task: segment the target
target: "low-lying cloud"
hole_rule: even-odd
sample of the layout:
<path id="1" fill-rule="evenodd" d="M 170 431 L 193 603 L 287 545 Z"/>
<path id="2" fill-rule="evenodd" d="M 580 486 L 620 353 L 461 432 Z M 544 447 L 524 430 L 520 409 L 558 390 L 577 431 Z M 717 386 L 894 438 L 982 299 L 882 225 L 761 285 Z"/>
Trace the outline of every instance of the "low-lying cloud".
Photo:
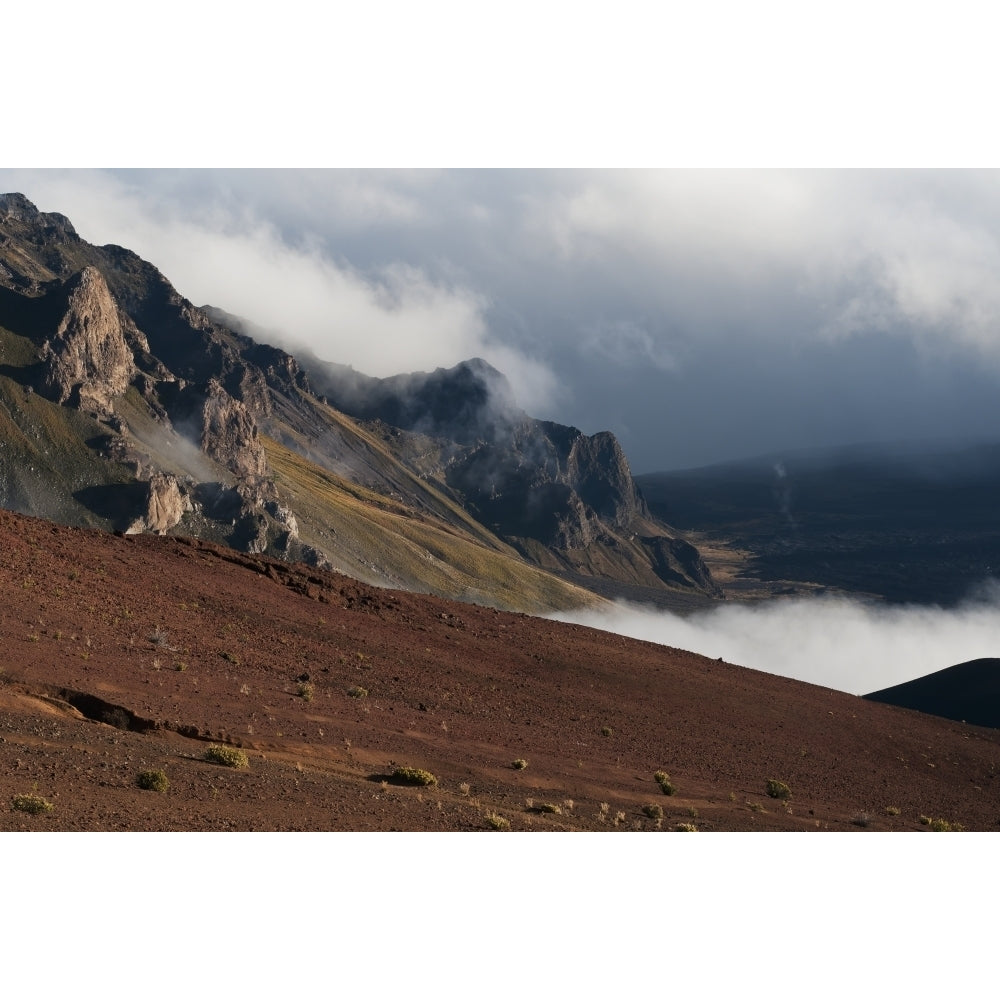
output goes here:
<path id="1" fill-rule="evenodd" d="M 563 612 L 554 618 L 698 653 L 763 671 L 859 695 L 889 687 L 971 659 L 1000 656 L 1000 585 L 990 584 L 961 606 L 947 610 L 934 606 L 890 606 L 849 598 L 829 597 L 776 599 L 759 603 L 731 603 L 684 617 L 644 606 L 619 602 L 611 612 Z"/>

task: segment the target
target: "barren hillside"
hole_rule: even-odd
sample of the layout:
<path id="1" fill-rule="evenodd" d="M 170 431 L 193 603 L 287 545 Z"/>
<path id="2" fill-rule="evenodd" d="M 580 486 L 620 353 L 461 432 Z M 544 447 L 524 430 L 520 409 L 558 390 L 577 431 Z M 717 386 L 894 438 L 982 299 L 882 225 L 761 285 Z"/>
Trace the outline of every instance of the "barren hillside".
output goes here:
<path id="1" fill-rule="evenodd" d="M 10 830 L 491 830 L 678 830 L 923 830 L 948 825 L 973 830 L 997 829 L 997 731 L 927 716 L 679 651 L 579 627 L 426 596 L 372 588 L 332 573 L 180 538 L 108 535 L 0 511 L 0 828 Z M 248 767 L 233 768 L 204 759 L 210 745 L 246 753 Z M 437 782 L 423 787 L 402 784 L 396 768 L 427 770 Z M 162 771 L 170 785 L 162 794 L 136 784 L 144 771 Z M 35 814 L 14 807 L 33 802 L 31 795 L 53 807 Z M 786 784 L 791 798 L 769 797 L 770 779 Z"/>

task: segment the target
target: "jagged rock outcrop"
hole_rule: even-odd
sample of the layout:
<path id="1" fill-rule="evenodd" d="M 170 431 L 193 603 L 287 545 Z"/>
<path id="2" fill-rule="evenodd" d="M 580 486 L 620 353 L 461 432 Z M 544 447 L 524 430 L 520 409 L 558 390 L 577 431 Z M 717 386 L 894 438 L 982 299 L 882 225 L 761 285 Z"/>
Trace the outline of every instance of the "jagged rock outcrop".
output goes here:
<path id="1" fill-rule="evenodd" d="M 43 387 L 56 401 L 103 414 L 111 414 L 113 399 L 124 394 L 136 372 L 133 354 L 126 335 L 130 334 L 134 341 L 142 341 L 142 336 L 114 300 L 100 272 L 95 267 L 87 267 L 65 285 L 66 310 L 53 337 L 46 341 L 42 349 L 45 366 Z"/>
<path id="2" fill-rule="evenodd" d="M 716 583 L 696 547 L 680 538 L 651 537 L 641 539 L 643 546 L 652 554 L 654 571 L 661 580 L 684 587 L 694 586 L 715 597 L 723 597 L 723 592 Z"/>
<path id="3" fill-rule="evenodd" d="M 625 530 L 637 516 L 649 516 L 635 485 L 623 452 L 614 435 L 604 431 L 589 438 L 576 428 L 525 418 L 505 438 L 483 444 L 454 457 L 445 471 L 446 481 L 480 511 L 484 521 L 504 535 L 531 538 L 559 548 L 582 548 L 591 544 L 609 529 Z"/>
<path id="4" fill-rule="evenodd" d="M 267 458 L 259 439 L 257 424 L 246 405 L 230 396 L 217 381 L 211 380 L 201 410 L 202 422 L 200 440 L 201 449 L 211 458 L 227 468 L 238 477 L 250 480 L 266 478 L 268 474 Z"/>
<path id="5" fill-rule="evenodd" d="M 600 432 L 589 437 L 581 433 L 574 435 L 565 463 L 564 481 L 573 488 L 583 501 L 602 518 L 619 528 L 626 528 L 636 516 L 649 516 L 649 512 L 636 487 L 625 455 L 616 437 L 611 432 Z"/>
<path id="6" fill-rule="evenodd" d="M 64 232 L 76 235 L 75 230 L 67 216 L 57 213 L 41 213 L 37 208 L 22 192 L 0 193 L 0 214 L 6 215 L 15 220 L 31 222 L 40 221 L 44 227 L 57 227 Z"/>
<path id="7" fill-rule="evenodd" d="M 133 534 L 149 531 L 159 534 L 165 533 L 180 522 L 184 514 L 192 511 L 193 507 L 190 497 L 181 491 L 179 482 L 174 475 L 163 473 L 153 473 L 148 484 L 149 489 L 144 516 L 138 519 L 128 528 L 127 533 Z"/>

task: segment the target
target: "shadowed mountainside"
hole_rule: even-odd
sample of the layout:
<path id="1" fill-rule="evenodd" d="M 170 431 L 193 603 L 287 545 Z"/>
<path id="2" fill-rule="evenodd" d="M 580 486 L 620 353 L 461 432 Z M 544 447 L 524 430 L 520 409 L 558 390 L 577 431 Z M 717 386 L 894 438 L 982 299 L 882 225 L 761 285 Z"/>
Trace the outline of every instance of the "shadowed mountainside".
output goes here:
<path id="1" fill-rule="evenodd" d="M 641 595 L 654 602 L 666 590 L 715 598 L 723 596 L 697 550 L 666 523 L 652 515 L 634 480 L 618 440 L 606 431 L 588 437 L 575 427 L 534 419 L 517 408 L 507 378 L 482 359 L 472 359 L 453 368 L 378 379 L 303 354 L 302 361 L 311 381 L 338 409 L 363 421 L 412 466 L 455 497 L 481 522 L 534 563 L 578 581 L 593 577 L 597 588 L 617 582 L 620 594 Z"/>
<path id="2" fill-rule="evenodd" d="M 1000 658 L 979 658 L 938 671 L 910 681 L 865 695 L 868 700 L 901 707 L 975 725 L 1000 729 Z"/>

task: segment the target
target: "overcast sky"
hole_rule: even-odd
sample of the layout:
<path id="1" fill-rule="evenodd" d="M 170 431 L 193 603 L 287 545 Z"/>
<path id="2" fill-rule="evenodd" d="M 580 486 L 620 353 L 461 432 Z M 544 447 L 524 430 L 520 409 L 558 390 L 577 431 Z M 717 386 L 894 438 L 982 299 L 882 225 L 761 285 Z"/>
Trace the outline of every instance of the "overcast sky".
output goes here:
<path id="1" fill-rule="evenodd" d="M 66 213 L 87 241 L 125 245 L 157 265 L 186 297 L 234 312 L 322 355 L 376 376 L 449 365 L 476 354 L 508 374 L 524 407 L 533 415 L 619 435 L 636 473 L 689 466 L 784 449 L 875 440 L 995 436 L 1000 423 L 1000 171 L 669 170 L 330 170 L 0 171 L 0 189 L 23 191 L 42 210 Z"/>

